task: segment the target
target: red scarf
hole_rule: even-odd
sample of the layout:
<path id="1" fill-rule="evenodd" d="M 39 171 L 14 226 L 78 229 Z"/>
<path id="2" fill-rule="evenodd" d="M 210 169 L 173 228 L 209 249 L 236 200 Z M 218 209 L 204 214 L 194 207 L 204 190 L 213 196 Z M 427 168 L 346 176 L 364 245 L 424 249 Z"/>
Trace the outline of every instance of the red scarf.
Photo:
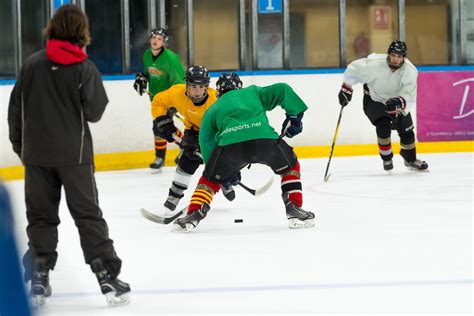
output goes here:
<path id="1" fill-rule="evenodd" d="M 87 55 L 82 48 L 67 41 L 63 41 L 55 39 L 47 40 L 46 47 L 46 52 L 48 59 L 58 64 L 67 65 L 84 61 L 87 57 Z"/>

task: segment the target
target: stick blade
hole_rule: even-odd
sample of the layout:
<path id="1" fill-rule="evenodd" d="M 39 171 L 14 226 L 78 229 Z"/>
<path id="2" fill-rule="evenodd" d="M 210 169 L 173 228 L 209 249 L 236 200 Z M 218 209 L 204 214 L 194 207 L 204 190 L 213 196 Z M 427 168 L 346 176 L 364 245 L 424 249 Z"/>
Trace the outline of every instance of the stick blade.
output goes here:
<path id="1" fill-rule="evenodd" d="M 185 209 L 182 210 L 178 212 L 174 215 L 170 217 L 161 216 L 153 213 L 141 207 L 140 211 L 142 216 L 147 219 L 153 222 L 161 224 L 166 225 L 172 222 L 177 218 L 183 213 Z"/>
<path id="2" fill-rule="evenodd" d="M 274 179 L 274 177 L 271 177 L 267 183 L 263 186 L 261 188 L 255 189 L 255 193 L 254 194 L 255 196 L 259 196 L 263 194 L 268 191 L 271 187 L 273 183 Z"/>
<path id="3" fill-rule="evenodd" d="M 331 175 L 330 173 L 328 174 L 324 177 L 324 182 L 327 182 Z"/>

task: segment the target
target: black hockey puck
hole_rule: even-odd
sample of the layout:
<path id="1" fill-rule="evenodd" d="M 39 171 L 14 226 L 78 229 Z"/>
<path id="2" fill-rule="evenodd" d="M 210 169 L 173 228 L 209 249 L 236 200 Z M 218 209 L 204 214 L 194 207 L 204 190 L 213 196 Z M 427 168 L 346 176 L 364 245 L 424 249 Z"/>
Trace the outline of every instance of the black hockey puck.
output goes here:
<path id="1" fill-rule="evenodd" d="M 234 219 L 234 223 L 243 223 L 243 219 Z"/>

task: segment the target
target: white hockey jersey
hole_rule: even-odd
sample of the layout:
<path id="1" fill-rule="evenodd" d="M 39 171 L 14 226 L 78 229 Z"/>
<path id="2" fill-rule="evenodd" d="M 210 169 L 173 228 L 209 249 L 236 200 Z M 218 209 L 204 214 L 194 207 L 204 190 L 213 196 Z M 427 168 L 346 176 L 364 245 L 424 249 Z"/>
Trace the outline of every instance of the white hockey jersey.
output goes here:
<path id="1" fill-rule="evenodd" d="M 400 68 L 393 72 L 387 64 L 387 54 L 377 54 L 373 53 L 366 58 L 356 60 L 350 63 L 344 73 L 344 83 L 352 86 L 358 83 L 364 83 L 368 85 L 372 100 L 383 103 L 385 103 L 388 99 L 401 96 L 406 100 L 405 114 L 409 112 L 409 109 L 416 103 L 417 83 L 418 72 L 414 65 L 406 58 L 403 64 Z"/>

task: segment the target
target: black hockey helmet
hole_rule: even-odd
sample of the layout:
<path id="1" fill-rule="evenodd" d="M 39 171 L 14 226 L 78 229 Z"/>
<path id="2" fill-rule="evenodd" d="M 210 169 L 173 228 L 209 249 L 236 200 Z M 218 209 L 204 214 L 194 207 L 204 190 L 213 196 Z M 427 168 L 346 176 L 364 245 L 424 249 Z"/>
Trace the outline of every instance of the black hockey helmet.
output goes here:
<path id="1" fill-rule="evenodd" d="M 210 76 L 208 70 L 203 66 L 197 65 L 193 65 L 195 66 L 192 66 L 187 69 L 185 78 L 186 84 L 208 85 L 210 81 Z"/>
<path id="2" fill-rule="evenodd" d="M 401 55 L 404 57 L 408 56 L 407 55 L 407 50 L 406 43 L 402 41 L 396 40 L 392 42 L 388 48 L 387 54 L 394 53 Z"/>
<path id="3" fill-rule="evenodd" d="M 155 28 L 150 31 L 149 38 L 153 37 L 155 35 L 159 36 L 163 36 L 166 42 L 168 39 L 168 35 L 169 37 L 167 30 L 164 28 Z"/>
<path id="4" fill-rule="evenodd" d="M 227 91 L 234 90 L 242 89 L 243 84 L 239 77 L 236 73 L 222 73 L 219 77 L 216 83 L 216 88 L 218 92 L 218 96 L 220 96 L 227 92 Z"/>

